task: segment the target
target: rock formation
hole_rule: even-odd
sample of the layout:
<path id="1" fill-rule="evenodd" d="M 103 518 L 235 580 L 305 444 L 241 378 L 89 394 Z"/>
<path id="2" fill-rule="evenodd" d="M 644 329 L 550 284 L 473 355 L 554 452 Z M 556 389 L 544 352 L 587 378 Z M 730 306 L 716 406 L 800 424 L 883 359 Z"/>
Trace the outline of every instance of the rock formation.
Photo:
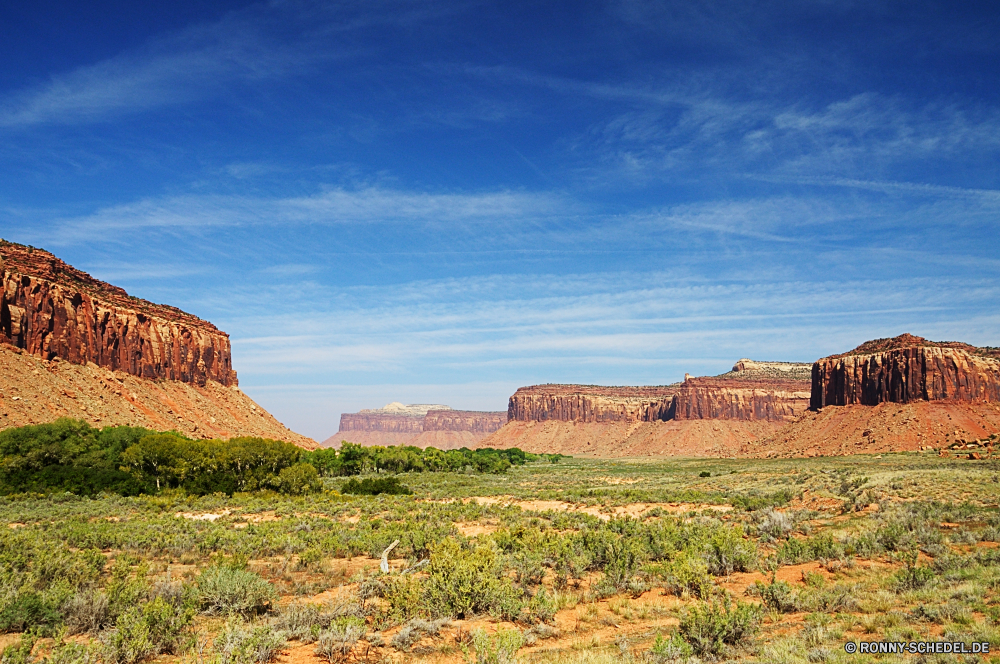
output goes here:
<path id="1" fill-rule="evenodd" d="M 673 403 L 677 390 L 677 385 L 651 387 L 607 387 L 603 386 L 546 384 L 519 388 L 509 399 L 508 421 L 536 421 L 619 422 L 660 421 L 671 419 Z"/>
<path id="2" fill-rule="evenodd" d="M 858 404 L 871 406 L 882 403 L 907 403 L 918 401 L 1000 402 L 1000 348 L 979 348 L 959 342 L 933 342 L 908 334 L 892 338 L 870 341 L 847 353 L 822 358 L 812 366 L 811 407 L 817 409 L 830 405 L 840 406 Z"/>
<path id="3" fill-rule="evenodd" d="M 507 413 L 499 412 L 463 411 L 447 409 L 449 410 L 430 410 L 423 419 L 423 431 L 466 431 L 477 434 L 489 434 L 501 428 L 507 422 Z"/>
<path id="4" fill-rule="evenodd" d="M 672 418 L 679 420 L 710 419 L 714 420 L 765 421 L 777 422 L 794 420 L 808 408 L 810 395 L 807 381 L 786 379 L 752 380 L 716 377 L 712 378 L 688 378 L 678 388 Z"/>
<path id="5" fill-rule="evenodd" d="M 342 413 L 338 432 L 323 442 L 323 446 L 337 446 L 344 440 L 365 445 L 414 445 L 420 447 L 432 446 L 441 449 L 454 449 L 465 446 L 475 445 L 479 440 L 503 426 L 507 419 L 507 412 L 456 411 L 445 405 L 431 404 L 404 405 L 398 402 L 393 402 L 380 409 L 364 409 L 356 413 Z"/>
<path id="6" fill-rule="evenodd" d="M 802 413 L 809 405 L 809 365 L 805 364 L 754 361 L 742 359 L 730 371 L 717 377 L 695 378 L 686 373 L 684 382 L 665 386 L 635 387 L 613 387 L 578 385 L 540 385 L 520 388 L 509 398 L 508 421 L 567 421 L 589 423 L 632 422 L 650 422 L 699 419 L 728 419 L 744 421 L 789 421 Z"/>
<path id="7" fill-rule="evenodd" d="M 175 380 L 202 386 L 211 380 L 229 387 L 237 384 L 236 372 L 232 369 L 229 337 L 213 325 L 178 309 L 131 297 L 123 289 L 104 283 L 68 265 L 48 252 L 0 240 L 0 273 L 3 279 L 0 294 L 0 340 L 47 360 L 58 358 L 80 365 L 91 364 L 145 378 Z"/>
<path id="8" fill-rule="evenodd" d="M 211 324 L 178 309 L 131 297 L 122 289 L 97 280 L 44 251 L 0 240 L 0 428 L 49 422 L 61 417 L 83 419 L 94 426 L 137 426 L 158 430 L 175 430 L 194 438 L 229 438 L 237 436 L 255 436 L 287 441 L 309 449 L 318 446 L 313 440 L 290 431 L 237 387 L 236 372 L 232 369 L 229 337 Z"/>

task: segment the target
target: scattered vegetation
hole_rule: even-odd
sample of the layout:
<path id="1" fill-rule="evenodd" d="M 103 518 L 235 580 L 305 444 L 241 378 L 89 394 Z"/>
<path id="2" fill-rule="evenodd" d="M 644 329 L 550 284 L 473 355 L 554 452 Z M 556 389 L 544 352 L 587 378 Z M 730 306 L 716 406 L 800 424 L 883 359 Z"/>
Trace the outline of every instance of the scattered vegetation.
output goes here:
<path id="1" fill-rule="evenodd" d="M 997 640 L 1000 615 L 1000 482 L 990 462 L 967 463 L 916 454 L 887 457 L 782 461 L 673 460 L 665 462 L 563 460 L 556 466 L 529 458 L 502 474 L 457 470 L 408 474 L 408 493 L 242 491 L 198 493 L 162 474 L 160 487 L 138 495 L 25 492 L 0 497 L 0 632 L 7 632 L 3 663 L 138 664 L 165 657 L 200 663 L 267 664 L 290 646 L 330 663 L 437 657 L 497 664 L 544 659 L 615 664 L 727 661 L 809 662 L 844 661 L 845 640 Z M 313 478 L 331 490 L 346 482 L 371 487 L 399 486 L 399 476 L 369 469 L 362 476 Z M 86 448 L 57 458 L 79 459 L 109 446 L 53 436 L 54 449 Z M 119 443 L 119 464 L 129 448 L 161 435 L 146 432 Z M 379 571 L 381 553 L 387 549 L 387 573 Z M 283 470 L 305 463 L 295 456 Z"/>

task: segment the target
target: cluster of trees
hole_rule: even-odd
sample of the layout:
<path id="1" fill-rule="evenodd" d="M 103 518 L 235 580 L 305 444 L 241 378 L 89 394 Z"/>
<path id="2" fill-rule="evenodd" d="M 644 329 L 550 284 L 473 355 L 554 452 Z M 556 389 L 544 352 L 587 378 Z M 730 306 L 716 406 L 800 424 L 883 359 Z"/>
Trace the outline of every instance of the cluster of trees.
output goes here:
<path id="1" fill-rule="evenodd" d="M 181 488 L 192 494 L 227 493 L 268 489 L 294 495 L 322 488 L 316 468 L 300 460 L 301 450 L 288 443 L 258 438 L 236 438 L 229 440 L 191 440 L 175 432 L 161 433 L 137 427 L 109 427 L 97 429 L 80 420 L 62 418 L 53 423 L 0 430 L 0 493 L 67 491 L 80 495 L 93 495 L 102 491 L 127 495 L 154 493 L 167 488 Z"/>
<path id="2" fill-rule="evenodd" d="M 424 449 L 413 446 L 363 446 L 344 441 L 339 450 L 329 448 L 303 453 L 303 460 L 313 465 L 325 477 L 357 475 L 368 472 L 390 472 L 394 473 L 432 471 L 462 471 L 468 469 L 482 473 L 503 473 L 513 465 L 523 465 L 528 461 L 538 460 L 540 456 L 526 453 L 518 448 L 500 449 L 487 448 L 472 450 L 466 448 L 444 451 L 431 447 Z"/>

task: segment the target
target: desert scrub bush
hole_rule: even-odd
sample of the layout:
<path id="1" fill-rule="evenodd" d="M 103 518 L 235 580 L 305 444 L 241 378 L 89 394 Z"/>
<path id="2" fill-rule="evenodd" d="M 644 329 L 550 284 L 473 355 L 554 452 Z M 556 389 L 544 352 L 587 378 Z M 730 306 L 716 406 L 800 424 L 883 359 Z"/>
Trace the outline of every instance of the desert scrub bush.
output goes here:
<path id="1" fill-rule="evenodd" d="M 476 653 L 476 664 L 513 664 L 517 661 L 516 656 L 517 651 L 524 645 L 524 637 L 521 631 L 516 629 L 498 629 L 496 633 L 492 635 L 478 628 L 472 635 L 473 647 Z"/>
<path id="2" fill-rule="evenodd" d="M 162 598 L 157 598 L 140 606 L 131 607 L 118 616 L 114 627 L 100 635 L 101 659 L 108 664 L 135 664 L 156 655 L 164 653 L 176 654 L 179 650 L 187 628 L 193 616 L 193 610 L 171 604 Z"/>
<path id="3" fill-rule="evenodd" d="M 245 570 L 226 567 L 212 566 L 203 571 L 196 581 L 201 608 L 207 614 L 239 614 L 245 616 L 266 612 L 277 598 L 277 594 L 273 586 L 255 573 Z"/>
<path id="4" fill-rule="evenodd" d="M 759 597 L 766 608 L 781 613 L 789 613 L 795 611 L 797 607 L 796 596 L 792 588 L 787 582 L 775 580 L 772 575 L 770 583 L 765 584 L 759 581 L 748 587 L 746 591 L 748 595 Z"/>
<path id="5" fill-rule="evenodd" d="M 331 662 L 344 658 L 351 652 L 357 643 L 366 634 L 366 626 L 364 620 L 354 617 L 344 617 L 336 620 L 330 625 L 329 629 L 321 633 L 318 638 L 315 653 Z"/>
<path id="6" fill-rule="evenodd" d="M 668 638 L 664 638 L 663 635 L 658 633 L 651 647 L 647 654 L 647 659 L 654 664 L 669 664 L 678 660 L 684 657 L 690 657 L 693 653 L 693 648 L 676 633 L 672 634 Z"/>
<path id="7" fill-rule="evenodd" d="M 418 640 L 424 636 L 437 636 L 442 628 L 450 624 L 451 618 L 442 618 L 435 620 L 428 620 L 416 618 L 410 621 L 403 626 L 391 640 L 392 647 L 401 651 L 408 651 L 411 646 Z"/>
<path id="8" fill-rule="evenodd" d="M 749 645 L 759 631 L 763 612 L 762 608 L 759 604 L 737 602 L 732 605 L 728 599 L 722 602 L 715 602 L 692 607 L 682 614 L 679 627 L 679 633 L 698 655 L 723 655 L 728 647 L 741 647 Z"/>
<path id="9" fill-rule="evenodd" d="M 239 617 L 230 617 L 212 644 L 221 664 L 266 664 L 276 659 L 286 642 L 284 633 L 262 624 L 246 624 Z"/>
<path id="10" fill-rule="evenodd" d="M 767 541 L 787 538 L 795 528 L 795 520 L 793 516 L 783 512 L 780 512 L 772 508 L 769 508 L 755 514 L 756 529 L 759 537 Z"/>
<path id="11" fill-rule="evenodd" d="M 350 479 L 341 486 L 341 493 L 345 494 L 366 495 L 378 495 L 382 494 L 397 495 L 412 495 L 412 490 L 402 484 L 397 477 L 388 477 L 384 478 L 365 478 L 360 481 L 354 478 Z"/>
<path id="12" fill-rule="evenodd" d="M 448 538 L 432 549 L 427 578 L 423 583 L 422 603 L 432 615 L 443 616 L 470 617 L 478 613 L 488 613 L 498 618 L 512 620 L 517 617 L 523 605 L 523 594 L 505 573 L 502 554 L 490 543 L 477 545 L 471 550 L 463 549 L 455 540 Z"/>
<path id="13" fill-rule="evenodd" d="M 705 554 L 709 572 L 716 576 L 727 576 L 735 571 L 746 572 L 754 568 L 757 562 L 758 554 L 756 543 L 743 538 L 745 534 L 742 525 L 738 524 L 732 527 L 718 527 L 705 545 Z"/>
<path id="14" fill-rule="evenodd" d="M 891 579 L 891 586 L 898 592 L 903 592 L 909 590 L 914 590 L 923 587 L 936 576 L 935 570 L 929 567 L 916 565 L 917 556 L 915 551 L 912 555 L 906 556 L 906 563 L 905 567 L 896 572 Z"/>
<path id="15" fill-rule="evenodd" d="M 647 567 L 647 572 L 653 577 L 662 581 L 665 592 L 681 597 L 685 592 L 702 599 L 707 599 L 711 596 L 713 585 L 712 577 L 708 573 L 708 565 L 703 557 L 692 552 L 686 550 L 681 552 L 672 560 L 668 563 L 658 563 Z"/>
<path id="16" fill-rule="evenodd" d="M 519 618 L 523 622 L 530 624 L 551 622 L 554 618 L 558 609 L 558 605 L 555 597 L 548 592 L 544 587 L 540 587 L 533 597 L 525 603 Z"/>

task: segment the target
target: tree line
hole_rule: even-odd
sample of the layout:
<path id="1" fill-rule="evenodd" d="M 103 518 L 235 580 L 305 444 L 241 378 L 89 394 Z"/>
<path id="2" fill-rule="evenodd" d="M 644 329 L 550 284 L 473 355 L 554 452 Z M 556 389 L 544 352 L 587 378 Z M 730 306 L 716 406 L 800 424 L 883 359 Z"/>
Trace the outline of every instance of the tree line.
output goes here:
<path id="1" fill-rule="evenodd" d="M 0 494 L 65 492 L 91 496 L 103 492 L 125 495 L 153 494 L 168 489 L 180 489 L 195 495 L 270 490 L 295 496 L 323 489 L 320 477 L 348 476 L 369 473 L 394 473 L 432 471 L 461 471 L 502 474 L 512 466 L 540 459 L 557 460 L 561 455 L 531 455 L 518 449 L 444 450 L 406 446 L 390 447 L 367 447 L 345 442 L 339 450 L 325 449 L 307 452 L 287 442 L 251 437 L 203 440 L 190 439 L 177 432 L 161 432 L 126 426 L 95 428 L 84 421 L 62 418 L 52 423 L 0 430 Z"/>
<path id="2" fill-rule="evenodd" d="M 346 476 L 383 472 L 393 473 L 435 471 L 494 473 L 504 473 L 514 465 L 523 465 L 529 461 L 548 460 L 555 463 L 562 455 L 538 455 L 524 452 L 518 448 L 499 449 L 483 448 L 473 450 L 466 448 L 445 451 L 430 447 L 422 449 L 415 446 L 365 446 L 343 441 L 339 449 L 327 448 L 303 453 L 303 460 L 311 464 L 325 477 Z"/>

